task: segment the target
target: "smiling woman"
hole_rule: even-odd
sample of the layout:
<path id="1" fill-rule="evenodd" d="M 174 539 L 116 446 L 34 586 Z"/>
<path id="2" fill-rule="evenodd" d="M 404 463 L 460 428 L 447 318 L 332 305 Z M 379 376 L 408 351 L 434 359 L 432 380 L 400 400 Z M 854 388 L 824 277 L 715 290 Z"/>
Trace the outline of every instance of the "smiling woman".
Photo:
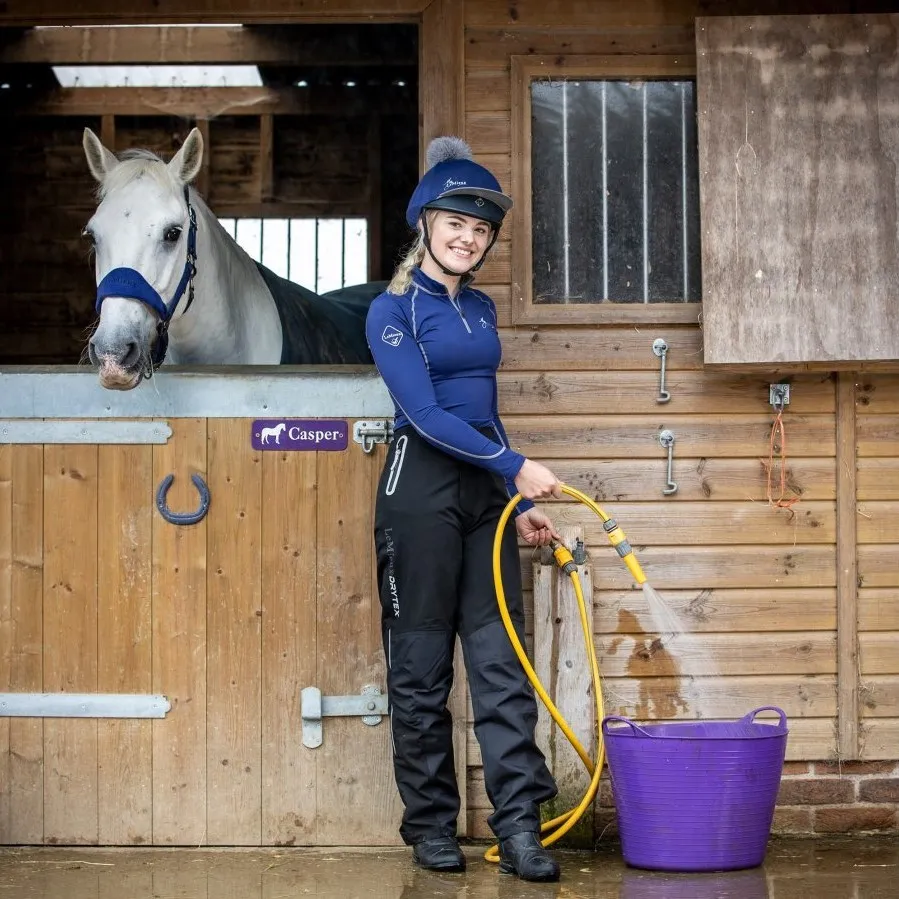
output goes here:
<path id="1" fill-rule="evenodd" d="M 482 587 L 482 572 L 490 570 L 495 533 L 510 496 L 521 494 L 514 527 L 503 530 L 501 560 L 504 582 L 510 585 L 510 614 L 523 638 L 524 613 L 516 533 L 531 546 L 547 545 L 559 536 L 548 517 L 534 507 L 532 500 L 561 495 L 559 480 L 547 468 L 512 450 L 498 413 L 496 375 L 501 356 L 495 304 L 470 283 L 493 244 L 512 201 L 489 170 L 474 161 L 467 143 L 449 136 L 432 141 L 427 154 L 427 171 L 410 199 L 405 219 L 418 235 L 387 290 L 372 303 L 365 327 L 374 360 L 395 405 L 395 440 L 388 451 L 376 500 L 375 531 L 396 781 L 405 809 L 400 832 L 419 867 L 444 871 L 463 871 L 466 861 L 455 839 L 460 800 L 452 762 L 452 722 L 446 706 L 453 675 L 453 649 L 458 632 L 463 647 L 487 789 L 495 810 L 489 823 L 500 840 L 501 869 L 527 880 L 555 881 L 560 868 L 540 843 L 540 803 L 552 798 L 557 790 L 534 738 L 537 705 L 506 634 L 493 595 Z"/>

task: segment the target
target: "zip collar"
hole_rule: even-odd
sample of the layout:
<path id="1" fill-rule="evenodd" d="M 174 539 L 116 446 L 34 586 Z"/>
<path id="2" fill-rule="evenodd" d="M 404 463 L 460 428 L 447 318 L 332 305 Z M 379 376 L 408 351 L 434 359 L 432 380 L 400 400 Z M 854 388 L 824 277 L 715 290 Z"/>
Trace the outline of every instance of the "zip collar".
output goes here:
<path id="1" fill-rule="evenodd" d="M 432 278 L 424 273 L 419 267 L 415 267 L 412 271 L 412 281 L 419 289 L 430 294 L 449 298 L 449 293 L 446 287 L 443 283 Z M 473 279 L 471 275 L 465 275 L 461 278 L 458 296 L 466 289 Z"/>

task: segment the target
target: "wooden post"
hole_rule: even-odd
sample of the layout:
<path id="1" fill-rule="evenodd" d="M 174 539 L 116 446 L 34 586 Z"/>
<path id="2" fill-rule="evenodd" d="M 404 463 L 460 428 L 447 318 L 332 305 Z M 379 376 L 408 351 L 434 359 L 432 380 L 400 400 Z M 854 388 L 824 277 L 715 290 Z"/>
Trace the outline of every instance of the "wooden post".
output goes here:
<path id="1" fill-rule="evenodd" d="M 379 280 L 383 276 L 382 267 L 382 207 L 381 184 L 383 170 L 381 148 L 381 115 L 374 112 L 368 119 L 368 215 L 368 281 Z"/>
<path id="2" fill-rule="evenodd" d="M 101 128 L 100 139 L 104 146 L 114 153 L 116 152 L 116 138 L 115 115 L 108 114 L 101 117 Z"/>
<path id="3" fill-rule="evenodd" d="M 421 113 L 421 169 L 424 170 L 424 155 L 430 139 L 443 135 L 456 135 L 464 138 L 464 4 L 455 0 L 433 0 L 423 12 L 420 34 L 419 97 Z"/>
<path id="4" fill-rule="evenodd" d="M 260 203 L 270 203 L 274 198 L 274 116 L 270 113 L 265 113 L 260 116 Z"/>
<path id="5" fill-rule="evenodd" d="M 856 476 L 857 464 L 856 439 L 855 372 L 840 372 L 837 377 L 836 417 L 837 541 L 837 631 L 838 703 L 838 751 L 841 759 L 857 759 L 859 754 L 859 714 L 858 609 L 857 516 Z"/>
<path id="6" fill-rule="evenodd" d="M 538 558 L 534 564 L 534 668 L 545 689 L 590 757 L 595 758 L 597 727 L 594 692 L 582 625 L 574 588 L 569 576 L 563 574 L 555 563 L 542 564 Z M 544 807 L 543 820 L 549 820 L 580 803 L 591 778 L 583 763 L 544 705 L 538 700 L 537 741 L 557 782 L 559 796 Z M 593 812 L 591 807 L 564 839 L 568 844 L 583 848 L 592 848 L 594 844 Z M 592 574 L 589 560 L 577 570 L 586 605 L 592 640 Z M 559 528 L 565 545 L 572 549 L 577 538 L 583 539 L 583 528 L 570 526 Z"/>

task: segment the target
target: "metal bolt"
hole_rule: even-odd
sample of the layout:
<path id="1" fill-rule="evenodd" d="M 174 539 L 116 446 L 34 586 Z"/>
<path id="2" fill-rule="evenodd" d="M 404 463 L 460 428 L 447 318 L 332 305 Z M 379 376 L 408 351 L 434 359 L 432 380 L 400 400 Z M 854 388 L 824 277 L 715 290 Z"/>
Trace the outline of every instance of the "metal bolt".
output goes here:
<path id="1" fill-rule="evenodd" d="M 370 702 L 366 705 L 368 709 L 373 711 L 376 707 L 376 705 L 374 702 Z"/>

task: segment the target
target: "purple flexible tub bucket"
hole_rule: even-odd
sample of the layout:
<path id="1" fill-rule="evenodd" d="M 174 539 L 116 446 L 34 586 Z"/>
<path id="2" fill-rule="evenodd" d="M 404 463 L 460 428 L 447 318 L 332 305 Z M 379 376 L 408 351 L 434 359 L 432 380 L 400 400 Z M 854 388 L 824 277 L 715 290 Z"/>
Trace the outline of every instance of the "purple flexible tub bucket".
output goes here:
<path id="1" fill-rule="evenodd" d="M 686 722 L 639 726 L 625 717 L 609 716 L 603 719 L 602 729 L 625 862 L 633 867 L 672 872 L 727 871 L 754 867 L 763 863 L 782 772 L 788 732 L 785 712 L 775 707 L 760 707 L 734 722 Z M 756 722 L 755 717 L 764 710 L 778 713 L 780 722 Z"/>

